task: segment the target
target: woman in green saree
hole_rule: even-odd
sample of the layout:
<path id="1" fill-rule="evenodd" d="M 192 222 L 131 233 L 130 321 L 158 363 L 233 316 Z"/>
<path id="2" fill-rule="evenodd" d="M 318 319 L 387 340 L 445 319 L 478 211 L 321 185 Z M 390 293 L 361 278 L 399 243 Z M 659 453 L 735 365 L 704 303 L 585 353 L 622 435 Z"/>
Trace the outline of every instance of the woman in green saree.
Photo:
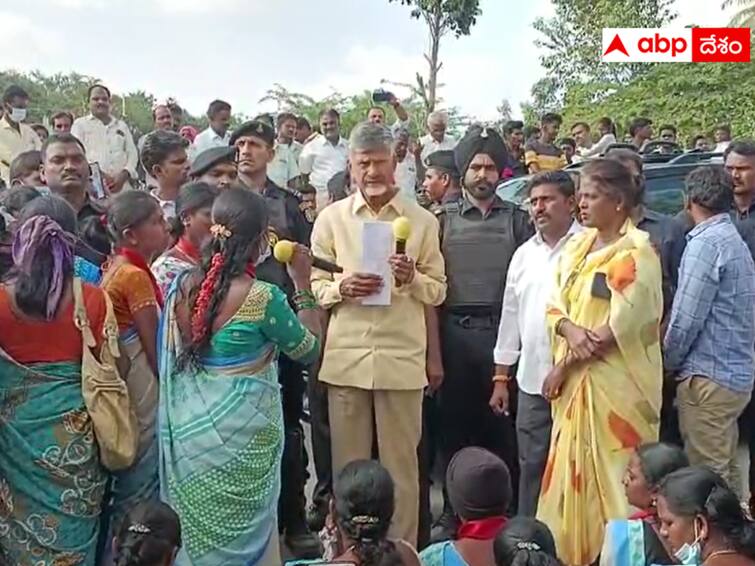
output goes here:
<path id="1" fill-rule="evenodd" d="M 186 272 L 175 280 L 168 297 L 159 332 L 160 386 L 159 427 L 161 497 L 177 511 L 183 528 L 183 545 L 175 563 L 181 566 L 234 566 L 279 565 L 276 510 L 280 484 L 280 464 L 283 445 L 282 407 L 277 376 L 277 358 L 279 350 L 300 363 L 313 363 L 319 355 L 320 314 L 309 286 L 311 259 L 308 249 L 298 245 L 288 271 L 297 289 L 293 299 L 298 312 L 298 320 L 281 289 L 255 279 L 255 267 L 269 255 L 266 203 L 261 196 L 243 189 L 228 189 L 216 199 L 212 209 L 212 241 L 204 263 L 198 270 Z"/>
<path id="2" fill-rule="evenodd" d="M 116 332 L 116 324 L 104 292 L 93 286 L 83 284 L 83 305 L 75 302 L 73 290 L 74 250 L 76 227 L 76 214 L 65 200 L 53 196 L 45 196 L 32 201 L 22 212 L 12 249 L 14 265 L 9 278 L 0 288 L 0 328 L 13 330 L 0 332 L 0 545 L 9 564 L 21 566 L 94 566 L 100 512 L 107 475 L 101 466 L 93 427 L 83 399 L 81 382 L 82 336 L 74 322 L 74 312 L 85 310 L 89 325 L 100 346 L 109 347 L 102 338 L 106 327 Z"/>

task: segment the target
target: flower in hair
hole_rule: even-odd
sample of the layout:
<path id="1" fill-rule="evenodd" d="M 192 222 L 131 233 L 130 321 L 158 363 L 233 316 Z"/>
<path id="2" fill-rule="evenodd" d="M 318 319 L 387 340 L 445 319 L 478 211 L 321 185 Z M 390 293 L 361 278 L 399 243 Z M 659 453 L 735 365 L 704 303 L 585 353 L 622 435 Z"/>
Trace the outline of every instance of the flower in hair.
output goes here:
<path id="1" fill-rule="evenodd" d="M 214 239 L 222 241 L 226 240 L 232 236 L 232 232 L 228 228 L 221 224 L 216 224 L 211 225 L 210 231 Z"/>
<path id="2" fill-rule="evenodd" d="M 151 529 L 147 526 L 141 523 L 134 523 L 128 527 L 128 532 L 139 534 L 147 534 L 151 533 Z"/>
<path id="3" fill-rule="evenodd" d="M 540 551 L 541 547 L 535 542 L 529 542 L 521 541 L 517 543 L 517 550 Z"/>

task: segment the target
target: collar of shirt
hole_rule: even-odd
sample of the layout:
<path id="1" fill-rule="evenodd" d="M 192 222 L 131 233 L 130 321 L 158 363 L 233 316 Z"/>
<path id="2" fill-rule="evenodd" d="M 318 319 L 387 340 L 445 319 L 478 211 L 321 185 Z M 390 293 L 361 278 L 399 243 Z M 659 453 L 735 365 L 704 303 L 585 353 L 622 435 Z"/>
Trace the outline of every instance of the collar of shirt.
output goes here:
<path id="1" fill-rule="evenodd" d="M 403 199 L 400 193 L 400 190 L 396 190 L 396 193 L 392 199 L 378 211 L 376 212 L 371 209 L 360 190 L 357 189 L 353 194 L 352 213 L 356 216 L 358 216 L 361 210 L 366 209 L 374 217 L 379 218 L 386 208 L 393 208 L 396 213 L 400 216 L 403 216 L 405 211 Z"/>
<path id="2" fill-rule="evenodd" d="M 347 142 L 344 137 L 339 137 L 338 143 L 332 144 L 324 135 L 320 135 L 309 143 L 318 143 L 321 147 L 330 146 L 336 148 L 347 148 Z"/>
<path id="3" fill-rule="evenodd" d="M 10 123 L 8 119 L 6 114 L 3 114 L 1 119 L 0 117 L 0 125 L 3 129 L 12 130 L 12 131 L 17 133 L 20 131 L 22 124 L 17 124 L 18 128 L 18 130 L 12 125 Z"/>
<path id="4" fill-rule="evenodd" d="M 548 246 L 551 250 L 553 252 L 560 250 L 573 235 L 583 231 L 584 228 L 574 219 L 566 233 L 556 244 L 552 249 L 543 238 L 541 232 L 538 230 L 532 238 L 534 243 L 538 245 L 543 245 Z"/>
<path id="5" fill-rule="evenodd" d="M 736 219 L 740 220 L 751 217 L 751 216 L 755 216 L 755 199 L 745 211 L 740 211 L 734 204 L 732 211 Z"/>
<path id="6" fill-rule="evenodd" d="M 226 132 L 222 137 L 210 127 L 208 127 L 208 131 L 211 139 L 215 141 L 222 141 L 228 143 L 230 140 L 231 135 L 230 130 Z"/>
<path id="7" fill-rule="evenodd" d="M 165 200 L 161 199 L 158 195 L 159 188 L 155 188 L 150 191 L 150 193 L 158 202 L 166 218 L 173 217 L 176 215 L 176 200 Z"/>
<path id="8" fill-rule="evenodd" d="M 686 237 L 687 241 L 699 235 L 709 228 L 724 223 L 731 223 L 731 219 L 727 213 L 720 213 L 702 222 L 689 231 Z"/>

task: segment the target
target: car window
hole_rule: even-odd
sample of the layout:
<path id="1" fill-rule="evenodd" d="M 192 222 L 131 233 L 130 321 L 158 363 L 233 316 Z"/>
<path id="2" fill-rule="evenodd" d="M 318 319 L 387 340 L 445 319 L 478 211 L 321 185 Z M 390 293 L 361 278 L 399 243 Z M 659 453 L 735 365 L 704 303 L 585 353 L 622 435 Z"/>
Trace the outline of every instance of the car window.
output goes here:
<path id="1" fill-rule="evenodd" d="M 678 171 L 673 171 L 658 177 L 653 176 L 647 179 L 646 186 L 645 202 L 650 209 L 663 214 L 671 215 L 675 215 L 683 208 L 684 202 L 684 180 L 686 176 L 687 170 L 683 168 Z"/>
<path id="2" fill-rule="evenodd" d="M 497 195 L 503 200 L 517 204 L 522 204 L 526 198 L 525 189 L 526 191 L 527 177 L 518 177 L 520 178 L 511 179 L 499 185 L 496 191 Z"/>

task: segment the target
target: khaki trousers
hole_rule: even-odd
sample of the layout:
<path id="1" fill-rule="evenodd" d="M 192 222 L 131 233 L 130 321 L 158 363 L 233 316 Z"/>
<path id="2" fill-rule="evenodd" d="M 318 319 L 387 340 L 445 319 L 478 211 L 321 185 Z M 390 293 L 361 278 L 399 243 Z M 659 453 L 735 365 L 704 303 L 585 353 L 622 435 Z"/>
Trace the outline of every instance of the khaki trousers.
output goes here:
<path id="1" fill-rule="evenodd" d="M 735 392 L 720 386 L 706 377 L 694 376 L 680 382 L 677 387 L 677 399 L 680 429 L 686 452 L 692 465 L 705 465 L 717 472 L 728 484 L 742 500 L 741 485 L 741 469 L 737 462 L 738 430 L 737 421 L 749 402 L 751 394 Z"/>
<path id="2" fill-rule="evenodd" d="M 372 456 L 373 431 L 377 437 L 379 460 L 392 476 L 395 486 L 396 509 L 389 534 L 389 538 L 402 539 L 416 546 L 419 508 L 419 483 L 417 449 L 421 435 L 423 390 L 369 390 L 328 385 L 328 399 L 331 434 L 334 480 L 338 477 L 338 473 L 350 462 L 357 460 L 369 460 Z"/>

